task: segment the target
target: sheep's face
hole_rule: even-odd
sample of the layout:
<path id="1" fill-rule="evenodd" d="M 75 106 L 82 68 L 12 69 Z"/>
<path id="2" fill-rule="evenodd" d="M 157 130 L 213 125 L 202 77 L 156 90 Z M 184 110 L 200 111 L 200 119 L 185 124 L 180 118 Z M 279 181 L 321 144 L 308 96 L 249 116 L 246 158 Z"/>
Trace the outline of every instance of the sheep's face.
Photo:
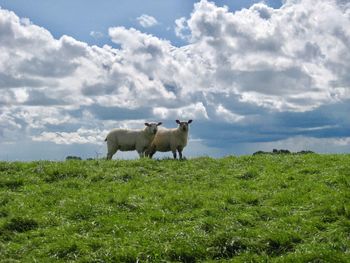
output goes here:
<path id="1" fill-rule="evenodd" d="M 193 121 L 191 120 L 187 121 L 189 122 L 184 121 L 186 122 L 181 122 L 178 120 L 176 120 L 176 123 L 179 124 L 179 129 L 186 132 L 187 131 L 189 130 L 189 124 Z"/>
<path id="2" fill-rule="evenodd" d="M 158 126 L 162 124 L 161 122 L 157 123 L 145 123 L 146 128 L 146 132 L 149 134 L 154 135 L 157 133 L 158 127 Z"/>

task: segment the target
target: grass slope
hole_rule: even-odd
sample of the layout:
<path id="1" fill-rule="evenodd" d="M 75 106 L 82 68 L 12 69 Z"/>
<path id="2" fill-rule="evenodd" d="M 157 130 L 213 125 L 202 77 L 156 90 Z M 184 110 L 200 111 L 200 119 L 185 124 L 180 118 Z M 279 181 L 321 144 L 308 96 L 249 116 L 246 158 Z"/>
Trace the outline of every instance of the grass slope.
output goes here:
<path id="1" fill-rule="evenodd" d="M 0 256 L 1 262 L 204 262 L 346 262 L 350 257 L 349 243 L 350 225 L 350 155 L 308 155 L 269 155 L 234 157 L 215 159 L 203 157 L 185 161 L 157 160 L 85 161 L 10 163 L 0 161 Z"/>

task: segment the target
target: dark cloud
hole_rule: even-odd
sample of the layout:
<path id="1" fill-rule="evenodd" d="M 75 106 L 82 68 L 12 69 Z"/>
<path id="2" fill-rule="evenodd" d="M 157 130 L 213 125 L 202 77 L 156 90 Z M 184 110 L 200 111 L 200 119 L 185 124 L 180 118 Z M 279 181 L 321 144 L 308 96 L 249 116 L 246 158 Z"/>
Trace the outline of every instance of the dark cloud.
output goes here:
<path id="1" fill-rule="evenodd" d="M 263 94 L 270 95 L 280 95 L 287 96 L 291 94 L 295 94 L 297 91 L 302 92 L 311 86 L 312 86 L 312 79 L 298 68 L 290 68 L 278 71 L 272 70 L 263 70 L 249 71 L 233 72 L 233 79 L 238 85 L 242 91 L 255 91 Z"/>
<path id="2" fill-rule="evenodd" d="M 98 105 L 92 105 L 94 106 L 85 107 L 85 109 L 92 113 L 97 119 L 102 120 L 121 120 L 146 119 L 150 119 L 152 116 L 152 109 L 151 107 L 147 108 L 140 108 L 133 110 L 117 107 L 105 107 Z"/>
<path id="3" fill-rule="evenodd" d="M 255 114 L 247 117 L 246 121 L 242 123 L 223 123 L 219 121 L 198 121 L 194 122 L 191 132 L 195 138 L 202 138 L 207 145 L 213 147 L 232 147 L 238 143 L 267 142 L 272 142 L 282 140 L 293 137 L 304 136 L 319 138 L 350 137 L 350 120 L 345 117 L 350 110 L 350 100 L 342 103 L 323 106 L 312 111 L 302 112 L 261 112 L 261 114 Z"/>
<path id="4" fill-rule="evenodd" d="M 0 89 L 14 88 L 23 87 L 41 87 L 45 85 L 44 81 L 29 77 L 25 77 L 21 76 L 16 77 L 5 73 L 4 72 L 0 72 Z"/>
<path id="5" fill-rule="evenodd" d="M 271 18 L 273 11 L 273 9 L 263 4 L 256 4 L 251 7 L 252 10 L 257 12 L 262 19 L 266 19 L 267 20 Z"/>
<path id="6" fill-rule="evenodd" d="M 60 105 L 64 105 L 67 103 L 65 103 L 61 100 L 56 98 L 52 98 L 48 96 L 49 95 L 44 92 L 39 90 L 29 90 L 28 94 L 28 98 L 26 100 L 23 104 L 25 105 L 34 106 L 43 106 Z"/>
<path id="7" fill-rule="evenodd" d="M 325 55 L 323 54 L 321 49 L 317 43 L 306 42 L 304 48 L 304 49 L 299 52 L 298 51 L 298 56 L 303 58 L 307 61 L 313 62 L 311 61 L 315 60 L 320 60 L 325 58 Z"/>
<path id="8" fill-rule="evenodd" d="M 116 83 L 111 84 L 101 83 L 96 83 L 98 84 L 93 84 L 91 85 L 85 84 L 82 89 L 82 91 L 83 95 L 88 96 L 89 96 L 110 95 L 114 93 L 118 90 L 118 84 Z"/>
<path id="9" fill-rule="evenodd" d="M 78 64 L 70 61 L 65 58 L 59 57 L 61 56 L 56 56 L 56 57 L 51 54 L 47 54 L 47 56 L 42 58 L 36 57 L 31 58 L 27 60 L 25 60 L 20 64 L 18 68 L 21 72 L 35 76 L 50 77 L 63 77 L 67 76 L 72 75 L 77 68 Z"/>

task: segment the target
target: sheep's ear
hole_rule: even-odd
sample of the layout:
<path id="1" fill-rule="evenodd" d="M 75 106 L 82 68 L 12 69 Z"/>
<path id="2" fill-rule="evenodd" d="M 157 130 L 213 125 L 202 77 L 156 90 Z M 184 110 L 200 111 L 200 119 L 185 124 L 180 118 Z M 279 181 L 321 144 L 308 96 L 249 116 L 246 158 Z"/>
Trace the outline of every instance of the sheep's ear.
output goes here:
<path id="1" fill-rule="evenodd" d="M 162 122 L 158 122 L 157 126 L 162 125 Z"/>
<path id="2" fill-rule="evenodd" d="M 146 122 L 145 124 L 144 122 L 145 126 L 149 127 L 150 125 L 150 124 Z"/>
<path id="3" fill-rule="evenodd" d="M 189 120 L 188 123 L 188 124 L 192 123 L 193 120 Z"/>
<path id="4" fill-rule="evenodd" d="M 177 122 L 175 123 L 180 124 L 180 121 L 178 120 L 175 121 Z"/>

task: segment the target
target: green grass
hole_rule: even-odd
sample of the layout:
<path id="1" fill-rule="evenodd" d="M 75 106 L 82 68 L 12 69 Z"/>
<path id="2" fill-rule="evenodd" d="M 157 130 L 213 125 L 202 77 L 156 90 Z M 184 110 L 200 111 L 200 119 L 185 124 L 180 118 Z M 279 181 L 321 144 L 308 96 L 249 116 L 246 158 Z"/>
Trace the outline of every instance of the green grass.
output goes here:
<path id="1" fill-rule="evenodd" d="M 160 160 L 75 161 L 57 162 L 0 162 L 0 262 L 210 262 L 350 262 L 350 155 L 326 155 L 308 154 L 303 155 L 266 155 L 235 157 L 216 159 L 204 157 L 184 161 Z"/>

